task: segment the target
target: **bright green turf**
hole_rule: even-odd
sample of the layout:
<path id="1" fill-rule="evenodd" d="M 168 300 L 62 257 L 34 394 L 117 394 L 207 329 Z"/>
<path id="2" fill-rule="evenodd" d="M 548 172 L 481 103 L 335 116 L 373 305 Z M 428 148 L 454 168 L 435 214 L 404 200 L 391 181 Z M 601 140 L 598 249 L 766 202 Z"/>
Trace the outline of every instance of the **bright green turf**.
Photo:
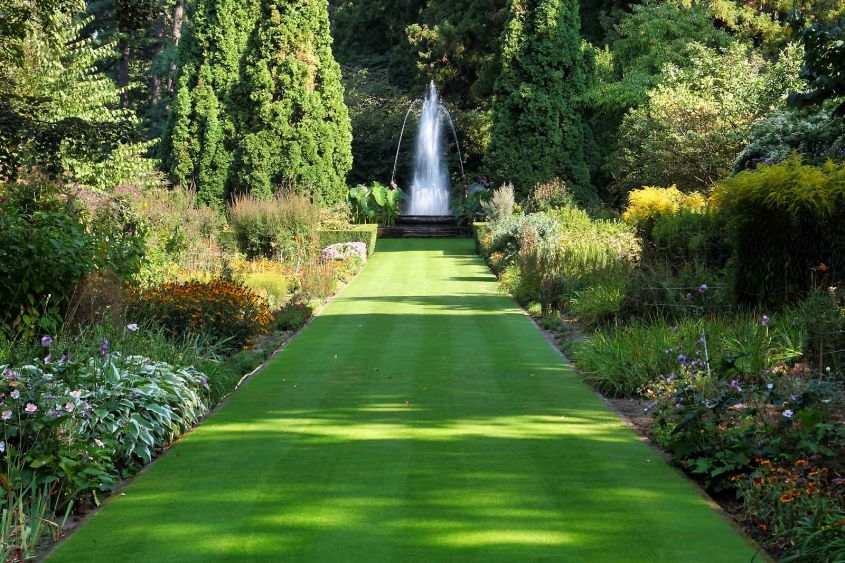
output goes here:
<path id="1" fill-rule="evenodd" d="M 239 391 L 223 409 L 176 446 L 54 552 L 51 561 L 214 561 L 218 560 L 333 561 L 727 561 L 750 561 L 754 550 L 699 497 L 692 486 L 635 437 L 570 370 L 509 298 L 498 294 L 495 281 L 465 240 L 384 240 L 363 273 L 271 365 Z"/>

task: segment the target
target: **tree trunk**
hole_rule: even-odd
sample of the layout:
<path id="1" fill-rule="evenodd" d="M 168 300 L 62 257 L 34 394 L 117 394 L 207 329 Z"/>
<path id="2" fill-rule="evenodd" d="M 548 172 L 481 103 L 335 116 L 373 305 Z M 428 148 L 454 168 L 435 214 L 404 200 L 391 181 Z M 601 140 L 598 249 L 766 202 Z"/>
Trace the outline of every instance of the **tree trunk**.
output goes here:
<path id="1" fill-rule="evenodd" d="M 184 0 L 176 0 L 173 10 L 171 39 L 174 47 L 178 46 L 181 38 L 181 33 L 184 16 Z M 172 98 L 174 90 L 175 75 L 177 70 L 176 61 L 171 62 L 167 80 L 167 89 L 168 93 Z"/>
<path id="2" fill-rule="evenodd" d="M 120 89 L 120 97 L 123 108 L 128 108 L 129 104 L 127 89 L 129 82 L 130 41 L 128 36 L 119 39 L 118 48 L 120 55 L 118 65 L 117 84 Z"/>
<path id="3" fill-rule="evenodd" d="M 161 73 L 157 65 L 164 49 L 164 14 L 162 14 L 156 19 L 155 26 L 155 31 L 156 45 L 154 54 L 152 59 L 153 63 L 153 68 L 151 73 L 150 98 L 150 107 L 155 109 L 158 105 L 161 97 L 162 78 Z"/>

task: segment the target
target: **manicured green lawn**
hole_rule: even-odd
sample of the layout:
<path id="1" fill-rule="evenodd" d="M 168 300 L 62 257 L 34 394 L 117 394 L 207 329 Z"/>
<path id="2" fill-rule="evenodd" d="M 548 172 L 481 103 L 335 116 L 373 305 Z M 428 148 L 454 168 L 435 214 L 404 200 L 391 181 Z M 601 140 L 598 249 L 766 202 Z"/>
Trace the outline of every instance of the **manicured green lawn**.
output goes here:
<path id="1" fill-rule="evenodd" d="M 754 550 L 696 493 L 693 486 L 658 458 L 574 375 L 511 300 L 498 294 L 496 283 L 467 240 L 382 240 L 365 271 L 265 370 L 240 390 L 222 410 L 171 450 L 52 554 L 51 561 L 210 561 L 220 560 L 329 561 L 671 561 L 750 562 Z"/>

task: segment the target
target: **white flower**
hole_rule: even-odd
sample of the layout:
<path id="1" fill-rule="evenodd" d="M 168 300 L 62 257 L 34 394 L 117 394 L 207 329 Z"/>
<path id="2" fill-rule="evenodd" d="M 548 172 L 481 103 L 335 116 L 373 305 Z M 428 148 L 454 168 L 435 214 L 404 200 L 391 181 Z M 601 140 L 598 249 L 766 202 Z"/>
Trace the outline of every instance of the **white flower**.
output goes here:
<path id="1" fill-rule="evenodd" d="M 12 415 L 13 414 L 11 410 L 6 410 L 2 412 L 2 420 L 7 420 L 11 419 Z"/>
<path id="2" fill-rule="evenodd" d="M 127 330 L 131 331 L 132 332 L 136 332 L 140 329 L 139 328 L 138 324 L 134 323 L 131 323 L 127 325 Z"/>
<path id="3" fill-rule="evenodd" d="M 81 396 L 81 392 L 80 390 L 76 390 L 69 393 L 70 396 L 77 399 Z"/>
<path id="4" fill-rule="evenodd" d="M 774 385 L 772 383 L 768 383 L 770 384 L 767 384 L 767 389 L 772 390 Z"/>
<path id="5" fill-rule="evenodd" d="M 782 416 L 783 416 L 787 418 L 791 418 L 794 416 L 794 412 L 792 410 L 788 409 L 784 411 L 783 410 Z"/>
<path id="6" fill-rule="evenodd" d="M 11 398 L 14 399 L 18 399 L 20 396 L 20 391 L 16 389 L 14 389 L 10 394 Z"/>
<path id="7" fill-rule="evenodd" d="M 94 442 L 98 447 L 104 447 L 104 443 L 99 439 L 95 439 Z"/>
<path id="8" fill-rule="evenodd" d="M 6 445 L 5 441 L 0 441 L 0 453 L 4 453 L 6 450 Z"/>

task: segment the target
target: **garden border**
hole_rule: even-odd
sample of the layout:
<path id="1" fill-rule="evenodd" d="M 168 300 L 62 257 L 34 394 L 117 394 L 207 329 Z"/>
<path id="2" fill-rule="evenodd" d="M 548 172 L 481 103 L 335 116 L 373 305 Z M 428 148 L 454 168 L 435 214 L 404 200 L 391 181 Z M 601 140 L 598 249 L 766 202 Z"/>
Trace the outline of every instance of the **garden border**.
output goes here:
<path id="1" fill-rule="evenodd" d="M 85 514 L 66 524 L 60 531 L 60 539 L 46 546 L 37 554 L 36 561 L 42 562 L 81 527 L 119 496 L 125 496 L 125 489 L 157 462 L 164 458 L 176 445 L 199 428 L 213 415 L 223 408 L 240 388 L 266 368 L 277 355 L 281 352 L 317 318 L 363 271 L 367 263 L 365 262 L 361 269 L 350 279 L 342 284 L 333 295 L 328 298 L 317 308 L 309 319 L 286 339 L 261 363 L 252 370 L 241 377 L 232 389 L 227 393 L 199 420 L 189 429 L 176 438 L 155 457 L 132 476 L 119 481 L 114 491 L 110 494 L 97 506 Z"/>

